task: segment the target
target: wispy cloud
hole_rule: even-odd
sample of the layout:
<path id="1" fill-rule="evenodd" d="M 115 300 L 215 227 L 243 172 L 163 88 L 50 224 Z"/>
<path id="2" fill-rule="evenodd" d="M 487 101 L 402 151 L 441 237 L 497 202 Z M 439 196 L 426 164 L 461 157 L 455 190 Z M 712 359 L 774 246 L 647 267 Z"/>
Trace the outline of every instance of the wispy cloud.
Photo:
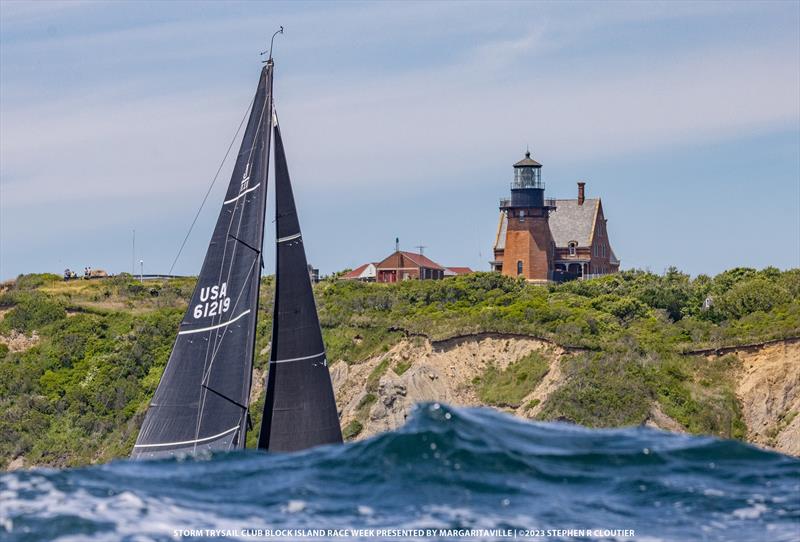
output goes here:
<path id="1" fill-rule="evenodd" d="M 91 0 L 39 0 L 35 1 L 23 0 L 4 0 L 0 5 L 0 14 L 4 20 L 10 23 L 16 23 L 38 21 L 43 19 L 50 20 L 55 16 L 66 11 L 73 11 L 82 9 L 91 5 Z"/>
<path id="2" fill-rule="evenodd" d="M 204 190 L 251 96 L 257 58 L 237 59 L 264 46 L 264 29 L 285 23 L 289 34 L 280 48 L 276 94 L 295 176 L 310 190 L 380 200 L 402 191 L 419 191 L 484 182 L 473 172 L 492 170 L 497 161 L 508 162 L 528 142 L 545 162 L 584 162 L 668 149 L 794 127 L 800 118 L 797 31 L 742 34 L 741 39 L 673 36 L 669 47 L 654 44 L 641 28 L 678 21 L 712 26 L 719 17 L 761 17 L 761 4 L 713 3 L 618 4 L 503 4 L 494 8 L 448 3 L 315 5 L 313 10 L 270 4 L 261 12 L 210 17 L 155 17 L 143 23 L 106 26 L 100 19 L 90 32 L 32 36 L 18 30 L 17 39 L 5 40 L 0 51 L 0 186 L 3 208 L 36 212 L 57 202 L 116 206 L 108 221 L 120 224 L 136 212 L 126 201 L 158 201 L 160 205 L 186 205 L 180 197 Z M 60 10 L 92 17 L 97 5 L 57 4 L 55 12 L 3 2 L 3 31 L 43 18 L 58 23 Z M 3 236 L 24 234 L 23 224 L 5 224 Z M 91 230 L 95 218 L 75 217 L 76 226 Z M 634 48 L 616 37 L 633 27 Z M 369 192 L 380 181 L 385 188 Z"/>
<path id="3" fill-rule="evenodd" d="M 728 51 L 712 50 L 670 58 L 668 63 L 646 66 L 581 66 L 567 74 L 513 73 L 490 79 L 476 63 L 455 63 L 443 69 L 417 70 L 384 77 L 355 77 L 342 82 L 311 76 L 298 76 L 276 83 L 277 101 L 297 156 L 314 156 L 314 161 L 296 160 L 297 173 L 322 189 L 334 183 L 338 191 L 349 186 L 363 188 L 378 179 L 423 185 L 435 177 L 439 183 L 463 183 L 463 177 L 453 168 L 472 168 L 479 155 L 502 156 L 528 142 L 549 159 L 587 161 L 603 156 L 629 154 L 660 147 L 678 145 L 789 126 L 800 117 L 797 74 L 792 70 L 793 54 L 777 47 L 739 53 L 733 65 Z M 88 100 L 58 101 L 4 112 L 2 152 L 5 204 L 16 205 L 49 198 L 105 198 L 137 192 L 162 197 L 179 194 L 209 175 L 234 130 L 249 97 L 239 88 L 230 94 L 202 92 L 121 100 L 115 90 Z M 314 173 L 319 163 L 328 164 L 330 172 L 324 179 Z M 393 167 L 387 171 L 386 161 L 391 156 Z M 57 188 L 70 186 L 66 194 Z"/>

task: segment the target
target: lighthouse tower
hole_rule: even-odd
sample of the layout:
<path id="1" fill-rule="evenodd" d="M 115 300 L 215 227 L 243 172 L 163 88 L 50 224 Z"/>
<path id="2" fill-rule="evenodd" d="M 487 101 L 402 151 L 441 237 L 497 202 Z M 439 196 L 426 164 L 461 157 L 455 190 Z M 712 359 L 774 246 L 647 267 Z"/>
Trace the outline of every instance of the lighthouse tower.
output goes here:
<path id="1" fill-rule="evenodd" d="M 541 179 L 542 164 L 531 158 L 529 150 L 523 159 L 514 164 L 514 178 L 511 184 L 511 198 L 501 200 L 499 208 L 507 214 L 507 224 L 502 273 L 509 276 L 521 276 L 530 281 L 537 282 L 546 282 L 552 279 L 552 272 L 555 246 L 549 224 L 549 214 L 555 207 L 554 200 L 544 200 L 544 184 Z"/>

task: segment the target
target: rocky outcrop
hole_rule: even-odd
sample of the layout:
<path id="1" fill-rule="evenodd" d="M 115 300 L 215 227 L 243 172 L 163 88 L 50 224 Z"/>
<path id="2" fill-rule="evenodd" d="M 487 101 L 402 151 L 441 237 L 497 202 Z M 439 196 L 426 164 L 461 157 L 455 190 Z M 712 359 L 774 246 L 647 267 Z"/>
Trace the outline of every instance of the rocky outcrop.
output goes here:
<path id="1" fill-rule="evenodd" d="M 332 365 L 331 372 L 344 427 L 357 418 L 364 427 L 357 438 L 364 438 L 402 425 L 414 404 L 427 401 L 441 401 L 460 406 L 481 406 L 472 381 L 483 374 L 490 363 L 501 369 L 533 351 L 540 351 L 551 363 L 551 371 L 523 404 L 536 397 L 542 402 L 556 387 L 560 374 L 556 363 L 567 351 L 543 340 L 525 337 L 488 334 L 474 337 L 436 343 L 419 337 L 403 340 L 387 352 L 358 364 L 347 366 L 342 362 Z M 528 411 L 521 407 L 514 413 L 535 416 L 535 410 Z M 385 369 L 382 375 L 375 374 L 383 364 Z M 374 385 L 368 385 L 372 373 Z"/>
<path id="2" fill-rule="evenodd" d="M 11 471 L 24 469 L 26 466 L 25 458 L 23 456 L 19 456 L 9 462 L 6 468 L 7 471 Z"/>
<path id="3" fill-rule="evenodd" d="M 644 424 L 645 426 L 672 432 L 679 433 L 685 433 L 686 429 L 678 422 L 664 413 L 660 405 L 654 401 L 647 419 Z"/>
<path id="4" fill-rule="evenodd" d="M 21 352 L 29 349 L 39 343 L 40 338 L 35 330 L 30 336 L 29 336 L 12 329 L 9 333 L 4 335 L 0 334 L 0 343 L 5 344 L 11 352 Z"/>

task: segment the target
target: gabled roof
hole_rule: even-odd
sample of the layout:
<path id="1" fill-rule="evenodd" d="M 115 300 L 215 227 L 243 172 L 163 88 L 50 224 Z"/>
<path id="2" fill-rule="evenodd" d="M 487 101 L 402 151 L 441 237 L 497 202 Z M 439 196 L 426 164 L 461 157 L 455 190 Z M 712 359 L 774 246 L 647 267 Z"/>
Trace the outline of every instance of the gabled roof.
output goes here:
<path id="1" fill-rule="evenodd" d="M 570 241 L 576 241 L 579 246 L 584 247 L 591 246 L 595 223 L 600 204 L 600 199 L 586 199 L 580 206 L 577 199 L 558 199 L 556 203 L 556 209 L 550 213 L 549 224 L 556 246 L 561 247 L 566 247 Z"/>
<path id="2" fill-rule="evenodd" d="M 500 211 L 500 218 L 497 230 L 496 238 L 495 243 L 495 250 L 504 250 L 507 231 L 507 214 L 505 210 Z"/>
<path id="3" fill-rule="evenodd" d="M 443 269 L 445 268 L 432 260 L 421 254 L 402 251 L 401 252 L 404 256 L 410 259 L 414 262 L 421 267 L 436 269 Z"/>
<path id="4" fill-rule="evenodd" d="M 376 266 L 380 266 L 394 255 L 399 254 L 406 258 L 419 267 L 434 269 L 444 270 L 444 267 L 421 254 L 402 251 L 398 251 L 393 253 L 376 265 Z"/>
<path id="5" fill-rule="evenodd" d="M 342 277 L 344 279 L 356 279 L 366 277 L 365 273 L 370 266 L 374 266 L 374 263 L 366 263 L 349 272 Z M 369 276 L 374 276 L 373 274 Z"/>
<path id="6" fill-rule="evenodd" d="M 450 271 L 457 275 L 468 274 L 474 272 L 468 267 L 448 267 L 447 266 L 446 271 Z"/>
<path id="7" fill-rule="evenodd" d="M 556 203 L 556 209 L 550 213 L 549 226 L 557 247 L 567 247 L 570 241 L 576 241 L 579 247 L 586 247 L 591 246 L 597 214 L 600 207 L 600 199 L 585 199 L 583 204 L 579 205 L 577 199 L 558 199 Z M 500 212 L 500 222 L 495 243 L 495 249 L 504 250 L 507 226 L 507 215 L 504 210 Z"/>

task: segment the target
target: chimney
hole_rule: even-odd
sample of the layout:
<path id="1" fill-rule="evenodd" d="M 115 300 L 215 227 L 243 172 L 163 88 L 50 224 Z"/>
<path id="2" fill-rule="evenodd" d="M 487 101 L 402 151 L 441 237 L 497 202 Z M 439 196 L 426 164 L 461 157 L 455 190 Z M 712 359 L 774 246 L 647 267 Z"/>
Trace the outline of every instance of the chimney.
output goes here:
<path id="1" fill-rule="evenodd" d="M 585 200 L 585 185 L 586 183 L 582 181 L 578 181 L 580 182 L 577 182 L 578 188 L 578 200 L 577 200 L 579 205 L 583 205 L 583 204 Z"/>
<path id="2" fill-rule="evenodd" d="M 395 247 L 395 251 L 398 252 L 399 252 L 400 248 L 399 243 L 399 237 L 396 237 Z"/>

